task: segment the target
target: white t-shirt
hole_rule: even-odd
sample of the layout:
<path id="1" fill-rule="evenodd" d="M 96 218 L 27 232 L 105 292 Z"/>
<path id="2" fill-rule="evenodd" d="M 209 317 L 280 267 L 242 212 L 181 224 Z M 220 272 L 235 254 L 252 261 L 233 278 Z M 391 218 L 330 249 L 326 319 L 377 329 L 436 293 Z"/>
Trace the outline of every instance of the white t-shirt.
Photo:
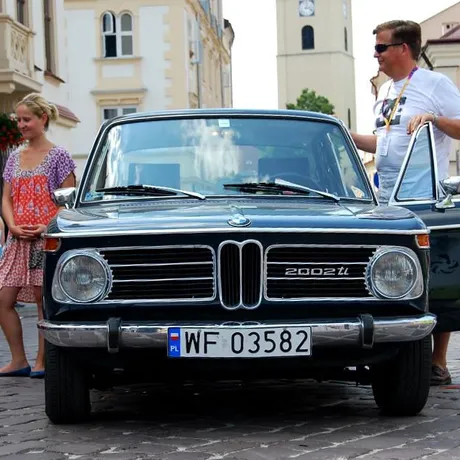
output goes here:
<path id="1" fill-rule="evenodd" d="M 382 104 L 385 117 L 389 118 L 397 98 L 407 79 L 403 79 L 396 82 L 391 80 L 382 85 L 379 91 L 377 100 L 374 106 L 375 123 L 377 139 L 376 166 L 379 177 L 379 197 L 381 202 L 387 202 L 391 195 L 410 142 L 411 136 L 407 134 L 407 125 L 413 116 L 425 114 L 432 111 L 438 115 L 450 118 L 460 119 L 460 92 L 451 80 L 443 74 L 434 71 L 418 68 L 413 75 L 404 92 L 391 122 L 391 130 L 387 131 L 382 112 Z M 448 177 L 449 157 L 451 142 L 451 138 L 434 127 L 438 171 L 440 180 Z M 427 173 L 429 168 L 427 164 Z"/>

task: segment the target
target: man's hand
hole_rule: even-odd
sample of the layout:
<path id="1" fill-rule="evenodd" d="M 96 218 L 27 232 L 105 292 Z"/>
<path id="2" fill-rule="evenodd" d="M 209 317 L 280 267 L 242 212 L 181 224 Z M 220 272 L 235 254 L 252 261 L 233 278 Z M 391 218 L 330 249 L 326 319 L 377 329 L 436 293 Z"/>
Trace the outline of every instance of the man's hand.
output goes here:
<path id="1" fill-rule="evenodd" d="M 407 128 L 407 134 L 411 135 L 419 126 L 427 122 L 434 122 L 434 116 L 431 114 L 427 113 L 427 114 L 418 115 L 413 117 L 409 122 Z"/>

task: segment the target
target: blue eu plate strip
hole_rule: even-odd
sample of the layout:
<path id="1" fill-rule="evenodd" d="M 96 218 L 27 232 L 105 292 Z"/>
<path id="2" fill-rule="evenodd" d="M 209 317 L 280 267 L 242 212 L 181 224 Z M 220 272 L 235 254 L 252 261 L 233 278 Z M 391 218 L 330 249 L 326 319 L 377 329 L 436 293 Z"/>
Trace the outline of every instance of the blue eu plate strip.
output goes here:
<path id="1" fill-rule="evenodd" d="M 169 328 L 168 331 L 168 356 L 171 357 L 180 357 L 181 355 L 180 328 Z"/>

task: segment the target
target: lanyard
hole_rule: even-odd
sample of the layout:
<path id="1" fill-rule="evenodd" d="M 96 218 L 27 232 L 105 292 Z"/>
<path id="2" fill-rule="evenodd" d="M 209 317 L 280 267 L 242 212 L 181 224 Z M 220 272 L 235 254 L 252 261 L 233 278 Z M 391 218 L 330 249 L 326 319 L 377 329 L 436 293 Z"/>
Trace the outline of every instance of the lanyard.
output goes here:
<path id="1" fill-rule="evenodd" d="M 386 103 L 388 99 L 389 92 L 393 83 L 389 86 L 386 98 L 385 99 L 382 104 L 382 115 L 386 126 L 386 130 L 389 131 L 390 129 L 391 121 L 392 121 L 400 102 L 401 98 L 411 79 L 413 75 L 418 68 L 419 67 L 414 67 L 407 78 L 405 83 L 402 88 L 395 102 L 389 118 L 387 120 L 383 114 L 384 106 Z"/>

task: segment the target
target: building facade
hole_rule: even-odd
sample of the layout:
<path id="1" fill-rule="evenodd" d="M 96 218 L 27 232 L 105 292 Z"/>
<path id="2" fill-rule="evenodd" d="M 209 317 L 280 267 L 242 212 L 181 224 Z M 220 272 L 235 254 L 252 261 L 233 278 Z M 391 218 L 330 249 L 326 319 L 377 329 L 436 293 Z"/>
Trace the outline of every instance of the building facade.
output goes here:
<path id="1" fill-rule="evenodd" d="M 277 0 L 277 34 L 278 92 L 279 108 L 286 108 L 286 103 L 294 103 L 304 89 L 314 90 L 317 94 L 328 98 L 335 108 L 335 115 L 343 121 L 351 130 L 356 130 L 355 73 L 353 51 L 351 0 Z"/>
<path id="2" fill-rule="evenodd" d="M 39 92 L 48 100 L 56 105 L 59 111 L 59 120 L 50 124 L 49 138 L 55 143 L 59 144 L 71 151 L 73 147 L 70 141 L 70 134 L 78 124 L 79 120 L 70 104 L 68 79 L 67 56 L 65 45 L 64 12 L 64 0 L 0 0 L 0 70 L 0 112 L 11 113 L 17 102 L 30 92 Z"/>
<path id="3" fill-rule="evenodd" d="M 81 115 L 81 124 L 74 134 L 75 154 L 82 159 L 86 158 L 96 133 L 102 122 L 115 116 L 134 112 L 204 107 L 230 107 L 232 103 L 231 68 L 231 51 L 234 35 L 231 25 L 222 15 L 222 0 L 65 0 L 69 70 L 73 78 L 71 82 L 71 102 Z"/>

